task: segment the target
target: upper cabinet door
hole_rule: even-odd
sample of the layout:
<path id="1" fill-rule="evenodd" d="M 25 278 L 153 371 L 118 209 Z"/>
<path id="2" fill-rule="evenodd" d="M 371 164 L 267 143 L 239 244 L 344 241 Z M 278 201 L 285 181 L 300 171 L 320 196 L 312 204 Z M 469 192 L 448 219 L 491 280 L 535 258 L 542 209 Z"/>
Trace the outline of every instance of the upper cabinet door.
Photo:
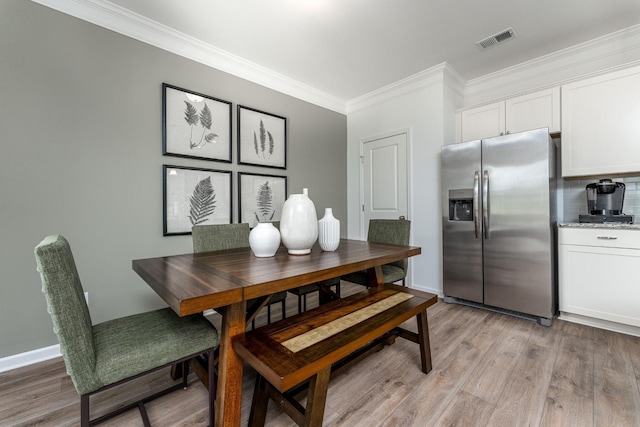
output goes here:
<path id="1" fill-rule="evenodd" d="M 560 87 L 555 87 L 550 89 L 530 93 L 490 104 L 458 111 L 456 118 L 456 132 L 457 142 L 489 138 L 500 135 L 548 127 L 550 133 L 556 133 L 561 131 L 560 109 Z"/>
<path id="2" fill-rule="evenodd" d="M 560 87 L 555 87 L 550 89 L 524 95 L 509 99 L 505 101 L 506 123 L 506 132 L 513 133 L 547 127 L 549 128 L 549 133 L 555 133 L 560 132 L 561 128 L 560 113 Z"/>
<path id="3" fill-rule="evenodd" d="M 505 105 L 503 101 L 461 111 L 461 125 L 460 140 L 457 142 L 476 140 L 500 135 L 504 133 L 505 125 Z"/>
<path id="4" fill-rule="evenodd" d="M 562 176 L 571 177 L 625 173 L 640 173 L 640 67 L 634 67 L 586 79 L 562 86 Z"/>

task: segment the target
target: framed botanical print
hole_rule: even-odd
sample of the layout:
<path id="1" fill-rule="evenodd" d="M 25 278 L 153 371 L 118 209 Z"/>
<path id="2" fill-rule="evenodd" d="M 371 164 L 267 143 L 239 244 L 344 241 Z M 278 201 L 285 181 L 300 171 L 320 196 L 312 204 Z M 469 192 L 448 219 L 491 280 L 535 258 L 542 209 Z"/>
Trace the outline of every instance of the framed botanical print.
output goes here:
<path id="1" fill-rule="evenodd" d="M 283 176 L 269 175 L 238 172 L 239 202 L 239 216 L 240 222 L 246 222 L 253 228 L 260 222 L 266 222 L 279 221 L 281 216 L 283 204 L 286 199 L 287 191 L 287 177 Z"/>
<path id="2" fill-rule="evenodd" d="M 225 101 L 206 95 L 163 83 L 162 121 L 163 125 L 163 155 L 210 160 L 230 163 L 232 161 L 231 152 L 232 137 L 231 132 L 231 102 Z"/>
<path id="3" fill-rule="evenodd" d="M 232 190 L 231 171 L 226 171 L 167 165 L 163 165 L 163 236 L 191 234 L 191 230 L 194 225 L 205 224 L 230 224 L 232 219 Z"/>
<path id="4" fill-rule="evenodd" d="M 287 147 L 286 132 L 286 118 L 247 107 L 238 105 L 237 111 L 238 121 L 238 163 L 242 164 L 286 169 L 286 151 Z"/>

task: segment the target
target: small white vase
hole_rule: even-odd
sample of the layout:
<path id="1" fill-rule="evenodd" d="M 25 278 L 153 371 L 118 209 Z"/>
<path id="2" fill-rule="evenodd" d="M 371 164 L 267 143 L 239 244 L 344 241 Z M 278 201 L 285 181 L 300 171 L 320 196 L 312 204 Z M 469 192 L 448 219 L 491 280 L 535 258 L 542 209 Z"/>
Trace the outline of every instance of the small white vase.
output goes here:
<path id="1" fill-rule="evenodd" d="M 252 251 L 256 257 L 269 257 L 274 256 L 280 244 L 280 233 L 276 227 L 271 223 L 266 223 L 260 222 L 251 231 L 249 235 L 249 244 Z"/>
<path id="2" fill-rule="evenodd" d="M 340 221 L 333 216 L 332 208 L 325 208 L 325 214 L 323 218 L 318 221 L 318 239 L 320 247 L 325 251 L 334 251 L 338 248 L 340 240 Z"/>
<path id="3" fill-rule="evenodd" d="M 305 187 L 302 194 L 293 194 L 284 202 L 280 222 L 280 231 L 283 243 L 287 248 L 290 255 L 302 255 L 310 253 L 313 246 L 318 237 L 318 222 L 314 203 L 308 198 L 308 191 Z"/>

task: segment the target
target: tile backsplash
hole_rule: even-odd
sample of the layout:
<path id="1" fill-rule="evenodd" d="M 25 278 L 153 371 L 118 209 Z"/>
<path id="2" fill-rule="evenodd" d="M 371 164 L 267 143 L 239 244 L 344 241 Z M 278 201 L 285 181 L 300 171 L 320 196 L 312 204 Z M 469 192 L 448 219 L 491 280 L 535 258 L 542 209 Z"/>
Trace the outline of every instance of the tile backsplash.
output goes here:
<path id="1" fill-rule="evenodd" d="M 587 213 L 586 193 L 585 188 L 587 184 L 596 182 L 604 177 L 586 179 L 574 180 L 563 179 L 562 184 L 557 187 L 562 195 L 562 203 L 563 207 L 562 212 L 563 217 L 559 221 L 566 222 L 578 222 L 578 215 Z M 623 204 L 623 212 L 626 214 L 634 215 L 634 223 L 640 222 L 640 176 L 636 177 L 612 177 L 609 178 L 616 182 L 621 182 L 625 184 L 625 196 Z"/>

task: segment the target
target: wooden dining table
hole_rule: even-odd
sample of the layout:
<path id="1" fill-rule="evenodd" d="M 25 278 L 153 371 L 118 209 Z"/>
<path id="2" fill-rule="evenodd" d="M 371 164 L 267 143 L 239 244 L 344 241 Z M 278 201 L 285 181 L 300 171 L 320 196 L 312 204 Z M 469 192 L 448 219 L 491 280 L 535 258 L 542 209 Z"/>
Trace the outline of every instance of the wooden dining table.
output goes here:
<path id="1" fill-rule="evenodd" d="M 342 239 L 337 250 L 332 252 L 323 252 L 317 244 L 308 255 L 288 255 L 286 248 L 281 247 L 273 257 L 261 258 L 255 257 L 249 248 L 132 260 L 132 267 L 157 294 L 181 317 L 213 309 L 222 314 L 221 328 L 219 332 L 220 352 L 216 405 L 216 426 L 240 426 L 243 361 L 232 349 L 231 337 L 246 331 L 246 302 L 259 297 L 264 299 L 277 292 L 284 291 L 338 277 L 365 269 L 368 273 L 370 287 L 383 284 L 382 265 L 420 254 L 420 247 L 386 244 L 355 240 Z"/>

